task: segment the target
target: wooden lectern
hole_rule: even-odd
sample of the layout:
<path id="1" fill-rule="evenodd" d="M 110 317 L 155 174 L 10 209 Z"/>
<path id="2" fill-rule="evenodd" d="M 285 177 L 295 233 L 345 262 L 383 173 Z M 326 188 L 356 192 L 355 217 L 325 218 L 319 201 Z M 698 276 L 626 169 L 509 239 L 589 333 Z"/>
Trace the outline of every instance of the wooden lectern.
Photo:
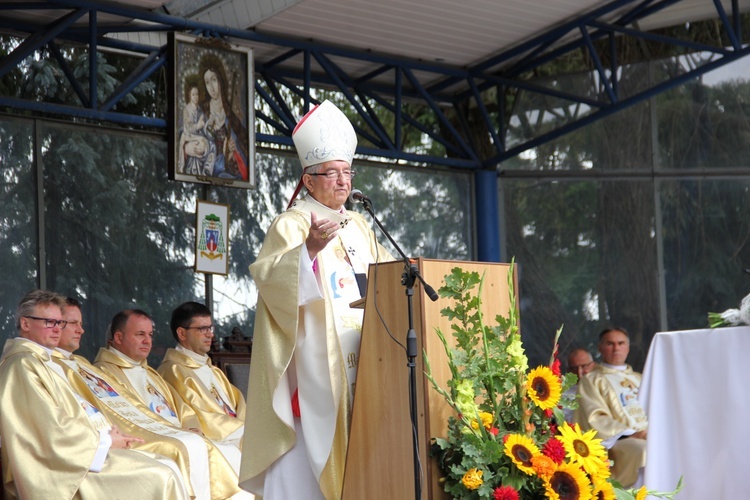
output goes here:
<path id="1" fill-rule="evenodd" d="M 401 278 L 404 268 L 402 260 L 369 267 L 361 345 L 343 492 L 344 500 L 381 499 L 415 499 L 413 449 L 409 400 L 409 374 L 405 349 L 398 345 L 389 335 L 379 316 L 379 312 L 392 336 L 404 346 L 408 330 L 408 304 Z M 452 412 L 442 396 L 434 390 L 424 375 L 422 351 L 427 353 L 434 377 L 444 389 L 450 376 L 444 349 L 434 330 L 439 327 L 449 341 L 453 339 L 449 321 L 440 314 L 440 310 L 450 305 L 446 299 L 430 300 L 417 280 L 413 298 L 413 320 L 418 342 L 417 374 L 418 428 L 422 483 L 422 499 L 448 498 L 438 481 L 442 473 L 429 453 L 431 437 L 446 437 L 447 421 Z M 503 264 L 419 259 L 417 264 L 421 276 L 437 290 L 444 285 L 444 277 L 455 267 L 485 275 L 482 303 L 486 324 L 492 325 L 497 314 L 507 315 L 510 306 L 507 282 L 510 264 Z"/>

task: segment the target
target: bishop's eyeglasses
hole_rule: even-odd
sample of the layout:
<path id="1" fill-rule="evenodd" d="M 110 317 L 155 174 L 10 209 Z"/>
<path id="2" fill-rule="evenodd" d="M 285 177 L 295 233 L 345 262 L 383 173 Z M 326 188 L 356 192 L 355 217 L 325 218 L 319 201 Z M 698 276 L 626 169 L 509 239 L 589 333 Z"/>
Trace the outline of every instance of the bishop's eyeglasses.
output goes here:
<path id="1" fill-rule="evenodd" d="M 341 175 L 345 180 L 349 180 L 355 177 L 356 172 L 352 170 L 345 170 L 341 171 L 333 170 L 326 170 L 328 171 L 317 173 L 308 173 L 308 175 L 315 176 L 323 176 L 330 180 L 336 180 Z"/>

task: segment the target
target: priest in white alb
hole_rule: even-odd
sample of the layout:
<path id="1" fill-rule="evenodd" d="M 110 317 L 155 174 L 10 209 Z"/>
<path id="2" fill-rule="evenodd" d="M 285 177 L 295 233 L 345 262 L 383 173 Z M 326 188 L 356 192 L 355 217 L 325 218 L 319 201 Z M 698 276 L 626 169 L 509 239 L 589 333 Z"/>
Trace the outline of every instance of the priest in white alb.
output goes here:
<path id="1" fill-rule="evenodd" d="M 357 142 L 355 131 L 346 116 L 328 100 L 304 115 L 291 135 L 304 171 L 287 209 L 272 222 L 256 261 L 249 268 L 259 292 L 253 340 L 240 485 L 268 500 L 295 498 L 319 498 L 336 499 L 341 497 L 361 332 L 362 310 L 349 308 L 351 303 L 361 297 L 354 274 L 367 273 L 369 264 L 393 259 L 379 243 L 364 217 L 343 207 L 352 189 L 352 162 Z M 307 193 L 296 199 L 303 186 Z"/>

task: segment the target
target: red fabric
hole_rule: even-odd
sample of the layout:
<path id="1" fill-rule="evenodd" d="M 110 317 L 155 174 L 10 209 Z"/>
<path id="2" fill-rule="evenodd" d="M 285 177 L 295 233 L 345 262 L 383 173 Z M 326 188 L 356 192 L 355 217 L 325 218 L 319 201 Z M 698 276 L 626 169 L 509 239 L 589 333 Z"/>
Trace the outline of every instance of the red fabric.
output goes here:
<path id="1" fill-rule="evenodd" d="M 313 113 L 319 106 L 317 103 L 313 108 L 308 111 L 297 124 L 292 133 L 292 137 L 300 127 Z M 288 203 L 287 208 L 288 210 L 294 201 L 297 197 L 300 192 L 303 185 L 301 177 L 294 192 Z M 305 170 L 303 169 L 303 175 Z"/>
<path id="2" fill-rule="evenodd" d="M 294 201 L 295 201 L 303 186 L 302 176 L 299 180 L 294 192 L 288 203 L 287 208 L 288 210 L 292 205 Z M 303 170 L 303 176 L 304 174 L 304 168 Z"/>
<path id="3" fill-rule="evenodd" d="M 293 130 L 292 135 L 294 135 L 300 127 L 313 112 L 318 108 L 319 104 L 317 104 L 311 109 L 310 109 L 297 124 Z"/>
<path id="4" fill-rule="evenodd" d="M 246 181 L 249 179 L 249 174 L 247 166 L 242 158 L 242 157 L 238 151 L 233 151 L 233 155 L 237 165 L 242 179 Z"/>
<path id="5" fill-rule="evenodd" d="M 299 401 L 298 390 L 295 390 L 294 394 L 292 395 L 291 402 L 293 416 L 297 418 L 301 417 Z"/>

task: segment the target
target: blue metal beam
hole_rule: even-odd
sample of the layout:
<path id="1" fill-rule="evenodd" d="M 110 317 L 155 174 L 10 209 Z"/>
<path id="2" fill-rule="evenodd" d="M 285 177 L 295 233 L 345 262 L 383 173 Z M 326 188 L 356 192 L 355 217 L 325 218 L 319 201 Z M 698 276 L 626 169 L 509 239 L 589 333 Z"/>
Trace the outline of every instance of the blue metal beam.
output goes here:
<path id="1" fill-rule="evenodd" d="M 74 74 L 67 61 L 60 51 L 58 45 L 53 41 L 48 42 L 48 48 L 60 66 L 62 70 L 72 87 L 76 95 L 84 107 L 89 107 L 89 99 Z"/>
<path id="2" fill-rule="evenodd" d="M 71 25 L 81 17 L 87 13 L 83 10 L 76 10 L 78 11 L 68 13 L 51 26 L 45 27 L 36 31 L 0 62 L 0 76 L 19 65 L 24 59 L 53 39 L 62 33 Z"/>
<path id="3" fill-rule="evenodd" d="M 496 166 L 504 161 L 517 155 L 526 150 L 539 146 L 615 113 L 623 109 L 651 98 L 665 91 L 691 81 L 708 72 L 740 58 L 750 55 L 750 44 L 744 48 L 725 58 L 719 59 L 655 85 L 644 91 L 622 100 L 615 105 L 604 107 L 598 111 L 587 115 L 577 120 L 552 131 L 548 132 L 488 159 L 484 163 L 485 167 Z"/>
<path id="4" fill-rule="evenodd" d="M 99 97 L 98 92 L 98 72 L 97 29 L 97 11 L 89 11 L 89 104 L 90 108 L 95 110 L 98 109 L 98 101 Z"/>
<path id="5" fill-rule="evenodd" d="M 475 203 L 477 218 L 476 230 L 477 244 L 477 260 L 485 262 L 501 262 L 500 245 L 500 229 L 498 191 L 496 174 L 494 170 L 476 170 L 474 178 Z"/>

